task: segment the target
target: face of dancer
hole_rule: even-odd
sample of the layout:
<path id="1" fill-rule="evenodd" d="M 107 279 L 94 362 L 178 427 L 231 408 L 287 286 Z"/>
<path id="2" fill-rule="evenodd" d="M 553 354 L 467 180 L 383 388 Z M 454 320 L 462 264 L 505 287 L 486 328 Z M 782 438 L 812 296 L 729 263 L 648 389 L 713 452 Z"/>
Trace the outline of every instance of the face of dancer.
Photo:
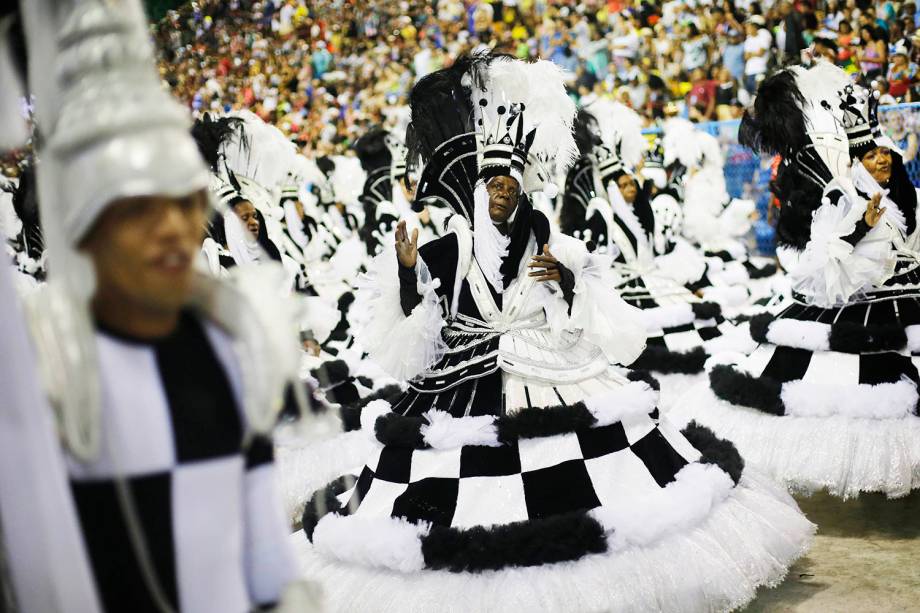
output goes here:
<path id="1" fill-rule="evenodd" d="M 637 194 L 637 188 L 635 180 L 630 176 L 625 174 L 617 179 L 617 184 L 622 195 L 626 203 L 630 204 L 634 204 Z"/>
<path id="2" fill-rule="evenodd" d="M 233 204 L 232 208 L 243 224 L 254 238 L 258 235 L 260 224 L 254 205 L 248 201 L 244 200 Z"/>
<path id="3" fill-rule="evenodd" d="M 877 147 L 864 155 L 861 160 L 862 164 L 870 174 L 880 185 L 884 186 L 889 180 L 891 176 L 892 164 L 892 158 L 891 151 L 886 147 Z"/>
<path id="4" fill-rule="evenodd" d="M 177 319 L 179 311 L 188 300 L 193 280 L 193 261 L 203 241 L 207 216 L 207 195 L 202 191 L 183 197 L 148 196 L 119 199 L 106 209 L 80 244 L 80 249 L 91 257 L 96 273 L 96 292 L 93 299 L 93 310 L 99 320 L 122 332 L 141 337 L 162 335 L 171 331 Z"/>
<path id="5" fill-rule="evenodd" d="M 507 222 L 516 209 L 518 202 L 519 191 L 520 187 L 517 180 L 509 176 L 498 176 L 490 180 L 486 187 L 489 198 L 488 208 L 490 217 L 494 223 L 499 224 Z"/>

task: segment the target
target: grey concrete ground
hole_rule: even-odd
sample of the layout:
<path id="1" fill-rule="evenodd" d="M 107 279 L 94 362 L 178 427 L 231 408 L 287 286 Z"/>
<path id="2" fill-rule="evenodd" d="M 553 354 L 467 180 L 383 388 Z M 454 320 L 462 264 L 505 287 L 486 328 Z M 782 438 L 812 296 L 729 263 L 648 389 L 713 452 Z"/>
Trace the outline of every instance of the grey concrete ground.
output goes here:
<path id="1" fill-rule="evenodd" d="M 920 612 L 920 491 L 914 491 L 912 496 L 891 501 L 880 495 L 867 495 L 845 502 L 822 493 L 809 497 L 796 497 L 803 511 L 819 527 L 812 551 L 793 566 L 785 582 L 773 590 L 763 590 L 745 612 L 780 612 L 836 613 L 843 612 Z"/>

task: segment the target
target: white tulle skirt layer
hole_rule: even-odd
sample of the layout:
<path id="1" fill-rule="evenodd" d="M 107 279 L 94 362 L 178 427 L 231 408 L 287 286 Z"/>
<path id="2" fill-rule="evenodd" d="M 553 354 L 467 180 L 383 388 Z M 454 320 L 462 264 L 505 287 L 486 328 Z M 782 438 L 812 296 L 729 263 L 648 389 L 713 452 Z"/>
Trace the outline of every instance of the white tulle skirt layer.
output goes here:
<path id="1" fill-rule="evenodd" d="M 653 373 L 653 375 L 660 385 L 660 393 L 658 407 L 663 412 L 669 411 L 689 389 L 707 379 L 707 374 L 704 372 L 693 374 L 665 374 Z"/>
<path id="2" fill-rule="evenodd" d="M 857 496 L 860 492 L 882 492 L 892 498 L 905 496 L 913 489 L 920 488 L 920 418 L 913 416 L 897 419 L 865 419 L 840 416 L 812 417 L 772 416 L 754 409 L 732 405 L 716 397 L 705 382 L 689 391 L 668 413 L 669 420 L 681 428 L 692 419 L 709 428 L 718 436 L 734 443 L 749 467 L 753 466 L 795 491 L 803 493 L 825 490 L 844 499 Z"/>
<path id="3" fill-rule="evenodd" d="M 289 440 L 282 443 L 276 442 L 276 466 L 278 483 L 285 511 L 294 522 L 299 522 L 305 505 L 313 493 L 344 474 L 357 474 L 363 466 L 368 457 L 379 447 L 373 437 L 366 432 L 358 430 L 351 432 L 343 433 L 321 442 L 312 441 L 300 443 L 296 440 Z"/>
<path id="4" fill-rule="evenodd" d="M 659 611 L 687 613 L 730 610 L 745 605 L 753 598 L 758 587 L 775 585 L 783 579 L 789 566 L 808 550 L 815 527 L 800 512 L 791 497 L 747 468 L 737 488 L 694 529 L 664 538 L 652 546 L 590 556 L 573 562 L 474 574 L 429 571 L 407 574 L 348 565 L 317 555 L 301 531 L 292 535 L 305 576 L 322 583 L 328 611 L 396 612 L 579 611 L 611 611 L 626 612 Z"/>

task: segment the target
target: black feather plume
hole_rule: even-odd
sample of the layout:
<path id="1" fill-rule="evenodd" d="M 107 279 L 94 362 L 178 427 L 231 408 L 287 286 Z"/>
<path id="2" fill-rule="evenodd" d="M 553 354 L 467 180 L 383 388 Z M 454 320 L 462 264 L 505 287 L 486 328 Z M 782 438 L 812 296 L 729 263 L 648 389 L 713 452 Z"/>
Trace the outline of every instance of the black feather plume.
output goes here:
<path id="1" fill-rule="evenodd" d="M 357 140 L 353 148 L 361 164 L 363 170 L 368 173 L 379 168 L 386 166 L 388 167 L 392 161 L 392 156 L 386 144 L 385 139 L 387 132 L 380 126 L 375 126 Z"/>
<path id="2" fill-rule="evenodd" d="M 477 130 L 473 118 L 472 86 L 484 90 L 489 65 L 498 58 L 511 57 L 504 54 L 488 53 L 459 56 L 451 66 L 427 75 L 418 81 L 410 93 L 411 122 L 407 130 L 406 143 L 410 165 L 418 162 L 427 163 L 435 149 L 450 138 Z M 468 80 L 463 79 L 468 74 Z"/>
<path id="3" fill-rule="evenodd" d="M 220 117 L 215 119 L 207 112 L 202 118 L 196 121 L 191 130 L 192 135 L 202 156 L 209 166 L 212 172 L 217 173 L 221 156 L 220 151 L 221 147 L 231 139 L 234 135 L 239 136 L 242 145 L 248 152 L 249 142 L 243 129 L 244 121 L 236 117 Z"/>
<path id="4" fill-rule="evenodd" d="M 786 156 L 801 149 L 808 143 L 806 119 L 802 111 L 805 100 L 797 85 L 792 71 L 784 70 L 773 75 L 762 82 L 758 89 L 754 105 L 754 112 L 746 111 L 740 125 L 738 139 L 741 144 L 759 152 Z"/>

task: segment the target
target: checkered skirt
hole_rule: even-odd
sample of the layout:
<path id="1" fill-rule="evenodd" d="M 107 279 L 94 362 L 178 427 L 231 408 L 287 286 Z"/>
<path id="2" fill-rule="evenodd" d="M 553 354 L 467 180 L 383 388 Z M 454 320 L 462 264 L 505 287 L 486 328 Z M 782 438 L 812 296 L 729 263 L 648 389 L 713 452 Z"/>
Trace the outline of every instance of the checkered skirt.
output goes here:
<path id="1" fill-rule="evenodd" d="M 732 330 L 733 323 L 726 321 L 717 307 L 713 312 L 690 312 L 691 316 L 657 325 L 650 323 L 645 350 L 630 367 L 662 374 L 693 374 L 702 373 L 704 364 L 711 353 L 709 344 Z M 652 312 L 672 309 L 681 305 L 700 305 L 699 300 L 687 289 L 657 275 L 634 277 L 617 289 L 626 302 L 641 309 L 650 315 L 649 319 L 655 319 Z"/>
<path id="2" fill-rule="evenodd" d="M 880 401 L 894 402 L 908 410 L 900 413 L 916 413 L 920 358 L 920 291 L 879 291 L 865 299 L 836 308 L 819 308 L 795 299 L 779 313 L 758 315 L 751 322 L 751 334 L 760 344 L 747 358 L 737 363 L 718 366 L 710 374 L 711 386 L 716 395 L 726 401 L 779 415 L 842 414 L 856 417 L 891 416 L 873 405 Z M 903 391 L 894 398 L 884 394 L 896 388 Z M 821 399 L 836 401 L 837 407 L 827 406 Z"/>
<path id="3" fill-rule="evenodd" d="M 750 321 L 751 336 L 761 343 L 748 356 L 712 367 L 707 385 L 689 392 L 668 415 L 678 424 L 695 420 L 735 443 L 746 460 L 793 489 L 808 492 L 824 489 L 845 498 L 864 492 L 882 492 L 893 497 L 904 496 L 920 484 L 920 290 L 885 288 L 841 307 L 817 308 L 796 297 L 776 314 L 760 314 Z"/>
<path id="4" fill-rule="evenodd" d="M 472 572 L 573 560 L 648 536 L 648 529 L 635 526 L 630 501 L 640 501 L 664 513 L 669 530 L 700 506 L 681 507 L 681 490 L 706 500 L 705 509 L 729 491 L 739 479 L 743 464 L 732 446 L 703 430 L 690 433 L 693 443 L 657 413 L 654 390 L 644 381 L 633 381 L 618 392 L 574 405 L 524 409 L 513 415 L 454 418 L 439 412 L 415 418 L 387 412 L 375 421 L 375 434 L 379 446 L 355 479 L 341 479 L 315 495 L 304 514 L 303 527 L 317 548 L 336 558 L 404 571 L 430 569 Z M 390 541 L 387 553 L 373 552 L 373 541 Z"/>

